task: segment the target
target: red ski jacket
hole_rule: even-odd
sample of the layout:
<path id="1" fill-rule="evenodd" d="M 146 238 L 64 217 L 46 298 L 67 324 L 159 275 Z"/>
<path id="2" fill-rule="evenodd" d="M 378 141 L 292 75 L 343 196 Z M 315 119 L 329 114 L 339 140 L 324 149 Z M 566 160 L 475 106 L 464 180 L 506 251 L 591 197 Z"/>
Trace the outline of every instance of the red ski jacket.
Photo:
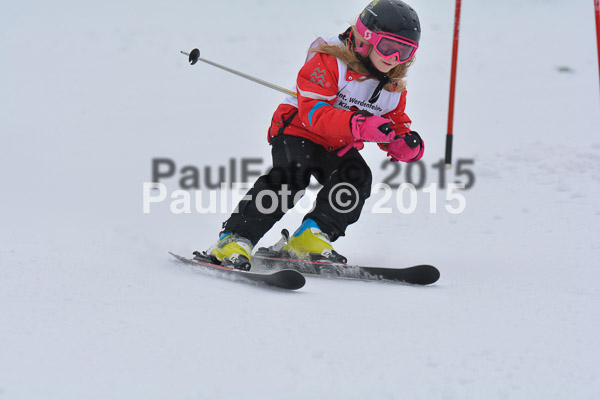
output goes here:
<path id="1" fill-rule="evenodd" d="M 375 79 L 359 80 L 366 76 L 350 70 L 344 62 L 331 55 L 319 53 L 309 53 L 309 58 L 298 74 L 296 85 L 297 97 L 288 96 L 275 112 L 268 133 L 268 139 L 283 134 L 306 138 L 324 147 L 329 151 L 335 151 L 354 141 L 350 127 L 351 107 L 368 111 L 375 115 L 389 119 L 397 135 L 409 132 L 411 120 L 404 112 L 406 101 L 406 91 L 393 93 L 383 90 L 376 103 L 368 103 L 379 81 Z M 340 40 L 336 37 L 326 41 L 331 44 Z M 383 150 L 387 150 L 387 145 L 380 145 Z M 315 46 L 321 38 L 316 40 L 311 47 Z"/>

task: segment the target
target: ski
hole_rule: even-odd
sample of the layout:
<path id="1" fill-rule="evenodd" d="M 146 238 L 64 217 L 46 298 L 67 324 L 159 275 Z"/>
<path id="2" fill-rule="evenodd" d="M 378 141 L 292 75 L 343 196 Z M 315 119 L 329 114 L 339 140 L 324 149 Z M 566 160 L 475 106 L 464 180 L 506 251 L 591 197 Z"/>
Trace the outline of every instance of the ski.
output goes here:
<path id="1" fill-rule="evenodd" d="M 252 259 L 254 263 L 258 262 L 260 266 L 268 270 L 292 269 L 309 276 L 344 278 L 349 279 L 372 281 L 384 281 L 399 282 L 418 285 L 429 285 L 434 283 L 440 278 L 440 273 L 438 269 L 431 265 L 424 264 L 403 268 L 397 268 L 362 266 L 339 263 L 333 263 L 325 261 L 319 261 L 305 260 L 287 257 L 285 255 L 279 256 L 275 255 L 273 251 L 266 248 L 260 248 Z"/>
<path id="2" fill-rule="evenodd" d="M 242 280 L 256 282 L 283 289 L 294 290 L 302 288 L 305 284 L 305 278 L 299 271 L 291 269 L 279 269 L 276 271 L 272 271 L 261 273 L 240 270 L 224 265 L 215 264 L 210 262 L 189 258 L 170 252 L 168 253 L 177 259 L 185 263 L 199 266 L 217 271 L 226 276 L 238 277 Z"/>

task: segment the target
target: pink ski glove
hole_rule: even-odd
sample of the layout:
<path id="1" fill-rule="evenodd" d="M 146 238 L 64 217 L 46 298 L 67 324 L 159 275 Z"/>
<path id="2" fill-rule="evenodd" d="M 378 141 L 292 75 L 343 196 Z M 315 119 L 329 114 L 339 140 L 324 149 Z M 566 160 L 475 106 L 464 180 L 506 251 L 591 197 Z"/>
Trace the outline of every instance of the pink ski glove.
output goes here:
<path id="1" fill-rule="evenodd" d="M 392 160 L 394 162 L 402 161 L 408 163 L 418 161 L 422 156 L 424 152 L 424 142 L 416 131 L 411 131 L 402 136 L 398 136 L 389 144 L 388 151 L 388 155 Z"/>
<path id="2" fill-rule="evenodd" d="M 356 141 L 379 142 L 390 142 L 393 138 L 392 133 L 394 132 L 390 124 L 390 120 L 376 116 L 367 111 L 361 110 L 354 113 L 350 120 L 351 130 L 352 134 Z"/>

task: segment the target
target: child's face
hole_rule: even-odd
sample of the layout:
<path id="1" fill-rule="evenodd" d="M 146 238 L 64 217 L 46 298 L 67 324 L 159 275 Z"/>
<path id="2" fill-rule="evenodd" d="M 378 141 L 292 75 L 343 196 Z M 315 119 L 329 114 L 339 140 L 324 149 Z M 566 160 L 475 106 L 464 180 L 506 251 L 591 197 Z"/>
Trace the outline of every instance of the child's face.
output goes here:
<path id="1" fill-rule="evenodd" d="M 375 51 L 370 51 L 369 58 L 372 63 L 380 72 L 385 73 L 389 72 L 393 68 L 400 64 L 399 63 L 396 57 L 392 57 L 388 59 L 382 57 Z"/>

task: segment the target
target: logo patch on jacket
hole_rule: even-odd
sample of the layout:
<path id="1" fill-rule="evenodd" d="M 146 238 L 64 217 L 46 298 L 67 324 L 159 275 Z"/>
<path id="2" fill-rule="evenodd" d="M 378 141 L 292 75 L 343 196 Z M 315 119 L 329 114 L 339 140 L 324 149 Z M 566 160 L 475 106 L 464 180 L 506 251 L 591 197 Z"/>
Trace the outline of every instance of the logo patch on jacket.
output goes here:
<path id="1" fill-rule="evenodd" d="M 324 87 L 324 82 L 326 75 L 326 69 L 324 68 L 321 70 L 317 67 L 310 76 L 310 82 L 312 82 L 323 87 Z"/>

